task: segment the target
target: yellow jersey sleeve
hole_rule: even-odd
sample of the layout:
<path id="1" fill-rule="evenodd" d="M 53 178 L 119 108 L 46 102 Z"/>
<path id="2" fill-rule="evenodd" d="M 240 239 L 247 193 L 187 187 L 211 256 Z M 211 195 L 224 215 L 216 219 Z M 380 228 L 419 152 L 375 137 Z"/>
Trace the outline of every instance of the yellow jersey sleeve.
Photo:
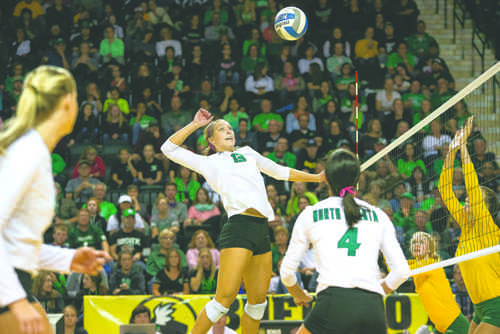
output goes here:
<path id="1" fill-rule="evenodd" d="M 459 306 L 456 302 L 443 268 L 437 269 L 414 276 L 414 280 L 416 291 L 420 297 L 423 305 L 429 316 L 439 332 L 444 333 L 453 322 L 461 313 Z M 413 260 L 409 260 L 410 269 L 413 269 L 436 262 L 431 260 L 420 262 Z"/>
<path id="2" fill-rule="evenodd" d="M 463 170 L 467 189 L 474 219 L 468 226 L 463 226 L 459 244 L 456 255 L 461 255 L 482 249 L 492 247 L 498 245 L 500 241 L 500 230 L 496 225 L 485 204 L 472 163 L 463 165 Z M 473 259 L 465 262 L 459 263 L 466 286 L 472 301 L 475 304 L 500 296 L 500 255 L 497 253 Z"/>
<path id="3" fill-rule="evenodd" d="M 453 186 L 452 182 L 453 176 L 453 167 L 449 168 L 443 168 L 440 177 L 438 188 L 444 203 L 453 217 L 458 223 L 462 227 L 466 222 L 466 220 L 463 211 L 463 206 L 460 204 L 453 191 Z"/>

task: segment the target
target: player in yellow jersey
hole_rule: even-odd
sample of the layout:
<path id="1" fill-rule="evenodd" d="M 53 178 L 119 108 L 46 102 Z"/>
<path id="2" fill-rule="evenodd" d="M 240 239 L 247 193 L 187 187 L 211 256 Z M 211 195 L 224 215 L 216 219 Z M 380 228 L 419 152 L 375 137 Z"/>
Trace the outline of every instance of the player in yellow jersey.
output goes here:
<path id="1" fill-rule="evenodd" d="M 472 116 L 466 123 L 465 127 L 458 131 L 450 145 L 449 152 L 445 160 L 440 179 L 439 188 L 443 201 L 454 218 L 461 227 L 461 234 L 459 244 L 455 255 L 458 256 L 482 249 L 498 245 L 500 240 L 500 230 L 493 219 L 497 217 L 499 206 L 496 194 L 488 188 L 479 186 L 478 179 L 466 146 L 468 137 L 472 130 Z M 475 308 L 475 314 L 469 330 L 469 334 L 500 334 L 500 255 L 495 253 L 459 263 L 465 284 Z M 459 203 L 452 190 L 453 164 L 456 153 L 460 149 L 462 158 L 462 166 L 467 193 L 464 207 Z"/>
<path id="2" fill-rule="evenodd" d="M 469 322 L 461 312 L 459 306 L 456 302 L 443 268 L 439 268 L 431 271 L 420 274 L 414 276 L 414 280 L 416 291 L 420 296 L 422 303 L 435 327 L 440 333 L 451 334 L 467 334 L 469 329 Z M 432 238 L 428 233 L 422 232 L 416 232 L 413 236 L 410 243 L 410 250 L 414 259 L 408 261 L 411 269 L 419 268 L 439 261 L 434 242 Z"/>

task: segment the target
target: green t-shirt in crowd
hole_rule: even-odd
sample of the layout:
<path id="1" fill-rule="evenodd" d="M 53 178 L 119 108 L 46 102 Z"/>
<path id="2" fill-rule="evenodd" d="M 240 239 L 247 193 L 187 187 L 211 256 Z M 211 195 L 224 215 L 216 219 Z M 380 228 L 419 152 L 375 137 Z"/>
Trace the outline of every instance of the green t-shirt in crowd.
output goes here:
<path id="1" fill-rule="evenodd" d="M 57 175 L 59 174 L 65 169 L 66 165 L 65 161 L 63 159 L 60 155 L 56 153 L 52 153 L 51 155 L 52 167 L 52 171 L 53 175 Z"/>
<path id="2" fill-rule="evenodd" d="M 252 123 L 253 128 L 257 124 L 259 124 L 263 129 L 267 129 L 268 128 L 268 124 L 270 120 L 275 120 L 279 122 L 284 123 L 282 117 L 278 114 L 270 112 L 271 113 L 261 113 L 255 116 Z"/>
<path id="3" fill-rule="evenodd" d="M 84 232 L 77 227 L 77 226 L 70 230 L 70 232 L 68 235 L 67 243 L 70 248 L 76 249 L 80 247 L 91 247 L 100 250 L 102 249 L 102 242 L 106 241 L 106 237 L 101 229 L 95 225 L 89 224 L 88 229 Z"/>
<path id="4" fill-rule="evenodd" d="M 387 67 L 396 68 L 398 64 L 402 63 L 406 63 L 405 62 L 402 57 L 401 58 L 397 52 L 392 52 L 389 56 L 387 60 Z M 410 53 L 407 52 L 407 58 L 409 63 L 413 68 L 415 64 L 414 56 Z"/>
<path id="5" fill-rule="evenodd" d="M 186 198 L 186 192 L 188 195 L 190 200 L 193 201 L 195 200 L 197 191 L 201 187 L 200 183 L 194 180 L 195 179 L 190 179 L 190 180 L 186 187 L 181 179 L 182 178 L 176 177 L 174 181 L 177 186 L 177 188 L 176 201 L 181 202 Z"/>
<path id="6" fill-rule="evenodd" d="M 155 118 L 147 115 L 143 115 L 139 121 L 139 123 L 141 127 L 141 129 L 146 129 L 151 121 L 157 120 Z M 133 117 L 130 121 L 130 126 L 133 126 L 136 122 L 137 117 Z"/>
<path id="7" fill-rule="evenodd" d="M 247 119 L 248 121 L 248 129 L 250 129 L 251 125 L 250 118 L 247 113 L 238 111 L 235 117 L 231 112 L 229 112 L 225 115 L 224 116 L 224 120 L 226 120 L 231 126 L 235 132 L 238 128 L 240 118 L 241 119 Z"/>
<path id="8" fill-rule="evenodd" d="M 437 179 L 439 179 L 442 169 L 444 165 L 444 160 L 441 158 L 439 158 L 435 160 L 433 164 L 433 170 L 435 175 Z M 456 159 L 454 161 L 454 167 L 461 167 L 460 161 Z"/>
<path id="9" fill-rule="evenodd" d="M 399 174 L 403 174 L 407 176 L 408 177 L 410 177 L 413 170 L 416 166 L 418 166 L 422 168 L 424 172 L 424 175 L 427 175 L 427 173 L 425 165 L 423 161 L 419 159 L 420 160 L 412 161 L 404 161 L 403 159 L 399 159 L 398 162 L 398 170 Z"/>
<path id="10" fill-rule="evenodd" d="M 345 77 L 340 77 L 335 80 L 335 84 L 337 85 L 340 84 L 347 85 L 351 83 L 354 83 L 356 79 L 355 78 L 353 75 L 352 77 L 344 78 Z"/>
<path id="11" fill-rule="evenodd" d="M 164 267 L 165 263 L 165 254 L 162 253 L 158 250 L 156 250 L 151 253 L 147 260 L 146 265 L 146 272 L 152 276 L 156 276 L 157 272 L 161 270 Z M 181 264 L 182 268 L 188 268 L 186 257 L 183 251 L 179 249 L 176 249 L 179 251 L 181 258 Z"/>
<path id="12" fill-rule="evenodd" d="M 102 201 L 100 204 L 100 216 L 101 216 L 107 220 L 113 215 L 117 213 L 117 209 L 115 205 L 113 203 L 106 201 Z M 86 208 L 86 204 L 85 203 L 82 207 L 82 208 Z"/>
<path id="13" fill-rule="evenodd" d="M 410 101 L 412 102 L 412 110 L 417 113 L 420 111 L 421 107 L 422 101 L 427 100 L 427 96 L 425 94 L 421 93 L 414 94 L 412 93 L 407 93 L 402 96 L 402 98 L 403 102 Z"/>
<path id="14" fill-rule="evenodd" d="M 295 168 L 296 164 L 296 157 L 293 153 L 287 152 L 285 154 L 282 158 L 277 158 L 275 152 L 271 152 L 270 154 L 266 156 L 269 159 L 281 165 L 283 165 L 291 168 Z"/>
<path id="15" fill-rule="evenodd" d="M 287 204 L 286 213 L 289 215 L 294 215 L 299 213 L 298 201 L 298 197 L 296 197 L 292 200 L 289 200 Z M 309 198 L 310 205 L 313 205 L 319 202 L 319 201 L 315 194 L 311 192 L 306 191 L 303 195 Z"/>

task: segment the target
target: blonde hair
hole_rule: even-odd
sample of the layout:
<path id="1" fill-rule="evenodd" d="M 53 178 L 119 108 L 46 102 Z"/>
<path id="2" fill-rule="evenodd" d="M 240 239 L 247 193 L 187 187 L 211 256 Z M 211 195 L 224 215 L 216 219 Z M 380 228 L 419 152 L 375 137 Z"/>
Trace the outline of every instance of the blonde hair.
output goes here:
<path id="1" fill-rule="evenodd" d="M 62 68 L 51 66 L 40 66 L 28 74 L 25 80 L 23 91 L 19 99 L 16 115 L 7 122 L 5 128 L 0 134 L 0 154 L 4 154 L 6 149 L 14 142 L 26 133 L 30 129 L 48 119 L 52 114 L 64 96 L 76 92 L 76 84 L 74 79 L 70 72 Z"/>
<path id="2" fill-rule="evenodd" d="M 155 201 L 155 206 L 158 207 L 159 203 L 161 200 L 166 199 L 168 203 L 168 200 L 166 196 L 162 193 L 158 193 L 157 197 Z"/>
<path id="3" fill-rule="evenodd" d="M 177 234 L 168 229 L 163 229 L 159 234 L 158 239 L 160 239 L 165 236 L 168 235 L 170 235 L 175 238 L 176 235 Z"/>
<path id="4" fill-rule="evenodd" d="M 204 138 L 206 142 L 207 146 L 206 151 L 203 153 L 208 154 L 215 152 L 216 152 L 212 145 L 211 144 L 208 139 L 213 136 L 215 130 L 219 123 L 227 122 L 223 119 L 219 119 L 209 123 L 205 128 L 203 134 L 204 132 Z"/>
<path id="5" fill-rule="evenodd" d="M 97 149 L 92 146 L 88 145 L 90 146 L 85 147 L 85 148 L 81 155 L 80 156 L 80 161 L 83 160 L 87 160 L 88 162 L 87 155 L 91 152 L 93 152 L 97 154 L 98 153 Z"/>
<path id="6" fill-rule="evenodd" d="M 112 123 L 113 119 L 111 113 L 111 109 L 115 107 L 120 111 L 118 117 L 118 123 L 120 127 L 121 127 L 126 120 L 123 114 L 123 113 L 117 104 L 110 104 L 107 111 L 107 116 L 106 121 L 110 123 Z"/>
<path id="7" fill-rule="evenodd" d="M 425 232 L 415 232 L 412 237 L 410 243 L 410 248 L 414 241 L 418 240 L 422 240 L 426 239 L 428 244 L 428 248 L 427 257 L 438 261 L 440 260 L 439 255 L 437 252 L 434 241 L 430 234 Z"/>

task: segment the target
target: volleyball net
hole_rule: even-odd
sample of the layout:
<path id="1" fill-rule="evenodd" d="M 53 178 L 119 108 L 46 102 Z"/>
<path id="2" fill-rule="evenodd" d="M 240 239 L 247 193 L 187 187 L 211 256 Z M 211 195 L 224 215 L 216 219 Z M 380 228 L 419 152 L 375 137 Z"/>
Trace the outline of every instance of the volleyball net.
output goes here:
<path id="1" fill-rule="evenodd" d="M 500 230 L 498 226 L 498 214 L 483 204 L 490 199 L 496 199 L 500 191 L 499 183 L 500 173 L 498 165 L 500 157 L 500 61 L 456 94 L 444 89 L 430 98 L 433 111 L 426 115 L 420 112 L 390 116 L 398 119 L 394 125 L 395 134 L 389 143 L 369 157 L 361 165 L 363 189 L 368 201 L 378 192 L 372 188 L 380 188 L 385 196 L 374 200 L 392 217 L 398 237 L 407 258 L 412 258 L 411 241 L 416 232 L 426 232 L 432 236 L 440 261 L 432 264 L 413 267 L 411 275 L 417 274 L 495 253 L 500 252 Z M 467 141 L 467 148 L 472 164 L 463 165 L 461 149 L 454 158 L 445 163 L 449 150 L 449 143 L 471 115 L 475 118 L 473 130 Z"/>

